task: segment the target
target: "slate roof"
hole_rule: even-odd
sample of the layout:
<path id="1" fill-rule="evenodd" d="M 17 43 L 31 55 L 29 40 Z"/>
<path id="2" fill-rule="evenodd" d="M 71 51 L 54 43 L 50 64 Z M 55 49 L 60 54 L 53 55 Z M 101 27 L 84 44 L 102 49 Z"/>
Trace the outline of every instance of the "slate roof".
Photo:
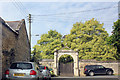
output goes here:
<path id="1" fill-rule="evenodd" d="M 19 24 L 22 22 L 20 21 L 5 21 L 7 25 L 8 23 L 8 26 L 12 28 L 14 30 L 19 30 Z"/>
<path id="2" fill-rule="evenodd" d="M 4 25 L 9 29 L 14 32 L 14 33 L 19 34 L 19 30 L 22 24 L 25 20 L 24 19 L 17 21 L 4 21 L 0 16 L 0 22 Z"/>

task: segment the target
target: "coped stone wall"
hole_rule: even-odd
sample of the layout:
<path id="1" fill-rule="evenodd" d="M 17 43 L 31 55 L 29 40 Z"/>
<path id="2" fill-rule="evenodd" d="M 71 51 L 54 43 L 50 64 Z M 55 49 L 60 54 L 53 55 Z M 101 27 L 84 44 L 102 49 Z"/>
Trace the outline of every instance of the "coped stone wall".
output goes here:
<path id="1" fill-rule="evenodd" d="M 41 65 L 48 66 L 48 68 L 50 68 L 54 69 L 54 60 L 52 59 L 44 59 L 38 63 Z"/>
<path id="2" fill-rule="evenodd" d="M 117 75 L 119 75 L 120 73 L 120 63 L 116 61 L 111 61 L 105 62 L 103 61 L 99 62 L 101 61 L 96 61 L 88 60 L 90 61 L 86 60 L 80 60 L 79 62 L 79 66 L 80 76 L 85 76 L 84 71 L 84 67 L 87 65 L 102 65 L 107 68 L 112 68 L 114 70 L 114 74 Z M 42 65 L 48 66 L 48 67 L 53 69 L 54 71 L 54 60 L 50 61 L 47 59 L 48 60 L 43 61 L 45 60 L 38 62 Z M 69 66 L 68 67 L 69 69 Z"/>
<path id="3" fill-rule="evenodd" d="M 84 67 L 87 65 L 102 65 L 107 68 L 112 68 L 114 70 L 114 74 L 117 75 L 119 74 L 118 70 L 119 72 L 119 62 L 115 61 L 117 62 L 113 61 L 115 62 L 111 61 L 106 62 L 102 61 L 101 62 L 99 61 L 79 61 L 79 64 L 80 76 L 85 76 L 84 71 Z"/>

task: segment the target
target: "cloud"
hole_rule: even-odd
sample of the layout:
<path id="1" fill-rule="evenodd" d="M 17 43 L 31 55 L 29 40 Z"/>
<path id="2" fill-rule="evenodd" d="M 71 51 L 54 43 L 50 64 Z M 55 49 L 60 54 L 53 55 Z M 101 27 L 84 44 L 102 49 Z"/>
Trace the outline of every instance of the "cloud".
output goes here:
<path id="1" fill-rule="evenodd" d="M 25 14 L 24 11 L 26 11 L 26 8 L 28 12 L 32 14 L 32 21 L 33 19 L 32 28 L 32 35 L 36 34 L 40 34 L 47 33 L 50 29 L 55 30 L 56 30 L 63 35 L 68 34 L 70 33 L 70 29 L 71 30 L 74 23 L 82 21 L 83 22 L 87 21 L 85 20 L 89 20 L 93 18 L 94 18 L 101 22 L 105 23 L 104 28 L 111 34 L 113 22 L 117 19 L 117 7 L 115 8 L 108 9 L 97 11 L 88 11 L 90 10 L 98 9 L 115 6 L 117 5 L 117 2 L 39 2 L 35 1 L 33 2 L 22 2 L 23 6 L 21 7 L 17 5 L 15 6 L 16 3 L 5 3 L 2 5 L 0 6 L 0 10 L 1 10 L 1 6 L 3 10 L 1 11 L 0 12 L 2 12 L 1 16 L 4 17 L 5 20 L 19 20 L 26 17 L 23 15 Z M 33 35 L 32 40 L 32 47 L 36 44 L 37 40 L 41 38 L 37 37 L 34 37 Z M 27 27 L 27 31 L 28 29 L 28 22 L 26 20 Z M 52 16 L 40 16 L 41 15 L 50 15 Z M 51 15 L 52 14 L 60 14 L 58 15 Z M 86 11 L 88 12 L 80 12 L 82 11 Z M 35 16 L 38 15 L 40 15 L 39 16 Z M 20 7 L 21 9 L 18 8 Z M 77 13 L 74 13 L 75 12 Z"/>
<path id="2" fill-rule="evenodd" d="M 120 0 L 21 0 L 21 2 L 118 2 Z M 10 2 L 12 0 L 1 0 L 1 2 Z"/>
<path id="3" fill-rule="evenodd" d="M 1 6 L 0 6 L 0 15 L 2 15 L 2 6 Z M 1 2 L 0 4 L 1 5 L 3 4 Z"/>

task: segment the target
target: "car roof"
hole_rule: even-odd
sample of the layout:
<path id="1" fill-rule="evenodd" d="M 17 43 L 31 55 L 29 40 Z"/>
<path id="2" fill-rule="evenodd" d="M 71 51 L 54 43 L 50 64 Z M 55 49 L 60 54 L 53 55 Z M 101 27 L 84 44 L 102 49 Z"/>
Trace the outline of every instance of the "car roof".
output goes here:
<path id="1" fill-rule="evenodd" d="M 101 65 L 85 65 L 88 66 L 103 66 Z"/>
<path id="2" fill-rule="evenodd" d="M 36 62 L 32 62 L 22 61 L 18 61 L 16 62 L 12 62 L 15 63 L 32 63 L 32 64 Z"/>
<path id="3" fill-rule="evenodd" d="M 44 65 L 40 65 L 38 66 L 43 66 L 44 68 Z M 46 65 L 45 67 L 47 67 Z"/>

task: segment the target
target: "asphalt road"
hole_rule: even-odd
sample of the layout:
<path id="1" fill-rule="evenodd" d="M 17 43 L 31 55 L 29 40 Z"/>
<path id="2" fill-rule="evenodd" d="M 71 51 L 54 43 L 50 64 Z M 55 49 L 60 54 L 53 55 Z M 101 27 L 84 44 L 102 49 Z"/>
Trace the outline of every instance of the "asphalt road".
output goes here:
<path id="1" fill-rule="evenodd" d="M 116 76 L 87 76 L 83 77 L 52 77 L 51 80 L 120 80 L 120 77 Z"/>

